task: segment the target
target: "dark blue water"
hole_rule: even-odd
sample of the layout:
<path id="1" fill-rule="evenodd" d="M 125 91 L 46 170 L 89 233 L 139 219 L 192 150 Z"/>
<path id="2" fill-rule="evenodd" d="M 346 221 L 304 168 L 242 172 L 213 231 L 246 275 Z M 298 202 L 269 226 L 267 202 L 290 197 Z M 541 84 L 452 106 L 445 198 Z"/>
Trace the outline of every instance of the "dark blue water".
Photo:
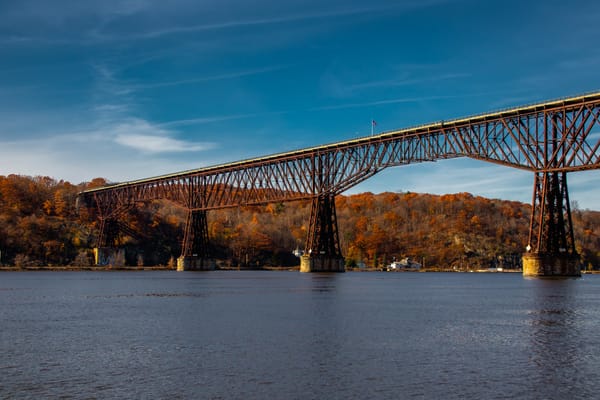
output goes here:
<path id="1" fill-rule="evenodd" d="M 79 398 L 324 399 L 580 399 L 595 398 L 600 391 L 600 276 L 587 275 L 575 280 L 528 280 L 517 274 L 388 273 L 304 274 L 293 272 L 6 272 L 0 274 L 0 398 Z"/>

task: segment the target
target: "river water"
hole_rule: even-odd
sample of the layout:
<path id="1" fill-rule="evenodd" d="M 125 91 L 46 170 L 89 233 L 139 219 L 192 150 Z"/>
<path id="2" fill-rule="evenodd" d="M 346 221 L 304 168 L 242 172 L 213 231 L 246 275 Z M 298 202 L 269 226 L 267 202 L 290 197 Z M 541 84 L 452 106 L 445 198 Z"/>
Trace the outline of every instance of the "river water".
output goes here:
<path id="1" fill-rule="evenodd" d="M 189 272 L 155 271 L 143 272 L 0 272 L 0 398 L 43 398 L 294 399 L 580 399 L 597 397 L 600 390 L 600 276 L 586 275 L 579 279 L 555 280 L 524 279 L 520 274 L 432 273 L 384 273 L 304 274 L 296 272 L 240 271 Z"/>

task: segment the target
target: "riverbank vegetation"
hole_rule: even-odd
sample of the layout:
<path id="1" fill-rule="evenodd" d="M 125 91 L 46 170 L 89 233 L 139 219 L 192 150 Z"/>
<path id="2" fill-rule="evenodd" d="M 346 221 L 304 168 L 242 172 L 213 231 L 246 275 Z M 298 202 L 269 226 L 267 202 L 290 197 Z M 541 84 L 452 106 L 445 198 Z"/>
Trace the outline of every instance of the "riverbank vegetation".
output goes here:
<path id="1" fill-rule="evenodd" d="M 500 267 L 513 268 L 517 266 L 527 241 L 531 205 L 518 202 L 483 198 L 466 193 L 437 195 L 404 192 L 398 193 L 343 195 L 335 198 L 341 246 L 349 267 L 361 266 L 382 267 L 395 259 L 410 258 L 428 268 L 448 269 Z M 76 207 L 77 193 L 85 189 L 104 185 L 106 181 L 101 178 L 77 185 L 47 177 L 10 176 L 0 176 L 0 264 L 27 267 L 46 265 L 90 266 L 98 227 L 96 211 Z M 300 262 L 291 252 L 303 249 L 311 204 L 300 201 L 213 211 L 208 212 L 209 235 L 215 256 L 227 267 L 292 266 Z M 124 264 L 136 267 L 173 264 L 180 252 L 186 214 L 184 210 L 172 203 L 157 201 L 147 204 L 139 204 L 121 221 L 122 231 L 118 241 L 124 252 Z M 573 220 L 577 250 L 582 256 L 584 268 L 600 267 L 600 212 L 580 209 L 573 203 Z"/>

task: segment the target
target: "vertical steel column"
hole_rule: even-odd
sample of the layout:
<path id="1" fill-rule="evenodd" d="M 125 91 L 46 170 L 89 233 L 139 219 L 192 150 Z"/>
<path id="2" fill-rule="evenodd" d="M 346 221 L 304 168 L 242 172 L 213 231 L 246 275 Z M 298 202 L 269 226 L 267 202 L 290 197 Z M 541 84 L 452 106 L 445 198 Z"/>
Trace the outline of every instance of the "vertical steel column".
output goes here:
<path id="1" fill-rule="evenodd" d="M 115 202 L 105 201 L 101 201 L 97 198 L 95 198 L 98 209 L 99 217 L 99 232 L 95 248 L 93 249 L 94 253 L 94 261 L 95 265 L 100 265 L 105 266 L 109 265 L 121 267 L 125 265 L 125 257 L 124 250 L 119 250 L 119 236 L 121 232 L 121 224 L 119 221 L 120 216 L 130 210 L 134 206 L 130 204 L 117 205 Z"/>
<path id="2" fill-rule="evenodd" d="M 340 247 L 334 196 L 325 194 L 315 197 L 312 202 L 309 229 L 306 244 L 306 253 L 311 256 L 323 256 L 337 258 L 342 258 Z"/>
<path id="3" fill-rule="evenodd" d="M 535 173 L 533 204 L 529 237 L 529 251 L 536 253 L 555 254 L 562 254 L 570 256 L 576 256 L 571 214 L 568 193 L 566 173 L 552 172 L 548 173 Z"/>
<path id="4" fill-rule="evenodd" d="M 121 204 L 109 196 L 99 196 L 94 196 L 94 201 L 96 205 L 99 221 L 98 235 L 96 243 L 97 248 L 105 248 L 118 246 L 117 240 L 120 232 L 120 224 L 119 219 L 136 205 L 128 203 Z"/>
<path id="5" fill-rule="evenodd" d="M 332 159 L 325 154 L 316 154 L 312 160 L 312 190 L 315 195 L 312 200 L 310 221 L 305 249 L 305 255 L 301 257 L 300 272 L 345 272 L 344 260 L 341 254 L 337 224 L 337 219 L 335 207 L 335 196 L 331 191 L 331 186 L 336 177 Z"/>
<path id="6" fill-rule="evenodd" d="M 555 167 L 560 156 L 564 152 L 558 136 L 560 126 L 563 136 L 565 132 L 565 112 L 552 115 L 550 121 L 548 116 L 545 121 L 544 160 L 544 170 L 535 173 L 529 237 L 528 241 L 527 252 L 523 257 L 523 274 L 527 276 L 580 276 L 579 256 L 576 252 L 567 184 L 566 172 L 550 171 Z M 548 135 L 548 122 L 552 125 L 551 135 Z"/>
<path id="7" fill-rule="evenodd" d="M 207 219 L 205 210 L 190 210 L 188 213 L 186 223 L 182 248 L 182 257 L 190 257 L 207 258 L 210 256 Z"/>
<path id="8" fill-rule="evenodd" d="M 116 242 L 119 232 L 119 226 L 117 220 L 113 218 L 107 217 L 101 217 L 99 220 L 99 232 L 96 244 L 96 248 L 103 248 L 112 247 L 116 246 Z"/>
<path id="9" fill-rule="evenodd" d="M 94 264 L 101 266 L 109 266 L 122 267 L 125 263 L 125 257 L 124 250 L 118 250 L 118 240 L 120 231 L 118 220 L 113 216 L 109 217 L 101 217 L 99 220 L 100 224 L 99 229 L 99 233 L 94 251 Z"/>
<path id="10" fill-rule="evenodd" d="M 211 260 L 210 247 L 208 235 L 207 211 L 202 208 L 206 199 L 206 182 L 201 181 L 199 177 L 195 177 L 183 182 L 187 191 L 186 205 L 188 209 L 181 256 L 177 260 L 177 271 L 194 270 L 212 270 L 215 266 L 214 260 Z"/>

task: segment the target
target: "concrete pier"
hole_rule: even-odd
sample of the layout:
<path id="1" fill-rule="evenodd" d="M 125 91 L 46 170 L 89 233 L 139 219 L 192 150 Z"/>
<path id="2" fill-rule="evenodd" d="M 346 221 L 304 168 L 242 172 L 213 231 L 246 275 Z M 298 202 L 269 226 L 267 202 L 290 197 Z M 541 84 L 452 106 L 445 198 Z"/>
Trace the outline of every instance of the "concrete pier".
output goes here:
<path id="1" fill-rule="evenodd" d="M 522 258 L 523 264 L 523 276 L 538 277 L 577 277 L 581 276 L 579 257 L 575 257 L 567 255 L 556 254 L 529 253 L 525 253 Z"/>
<path id="2" fill-rule="evenodd" d="M 345 272 L 345 260 L 341 257 L 316 256 L 303 255 L 301 258 L 300 272 Z"/>
<path id="3" fill-rule="evenodd" d="M 206 259 L 198 257 L 190 256 L 182 256 L 177 259 L 177 271 L 205 271 L 214 270 L 216 265 L 215 260 L 211 259 Z"/>
<path id="4" fill-rule="evenodd" d="M 125 262 L 125 256 L 124 251 L 125 250 L 111 247 L 97 247 L 93 249 L 94 257 L 94 264 L 98 266 L 115 266 L 120 267 L 124 266 Z"/>

